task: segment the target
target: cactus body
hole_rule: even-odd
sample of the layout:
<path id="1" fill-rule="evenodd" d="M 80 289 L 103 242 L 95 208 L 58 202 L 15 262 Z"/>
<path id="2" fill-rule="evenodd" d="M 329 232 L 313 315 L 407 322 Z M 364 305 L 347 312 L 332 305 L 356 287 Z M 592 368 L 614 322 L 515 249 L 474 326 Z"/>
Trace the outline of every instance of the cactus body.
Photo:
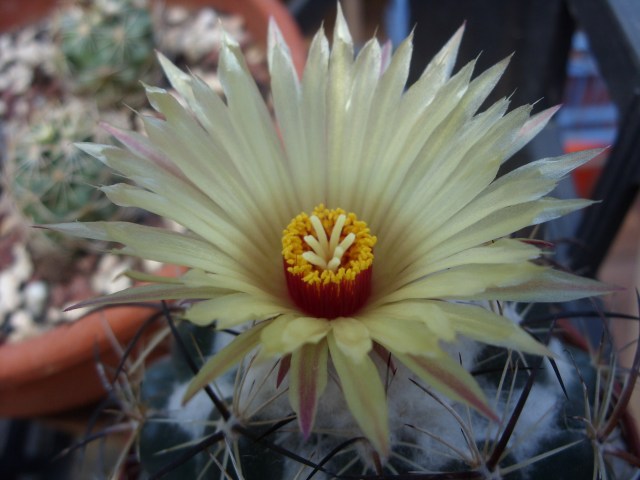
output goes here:
<path id="1" fill-rule="evenodd" d="M 146 79 L 153 69 L 154 61 L 154 39 L 151 13 L 143 3 L 131 0 L 89 2 L 77 5 L 65 11 L 59 22 L 58 35 L 66 69 L 77 93 L 94 95 L 99 105 L 104 106 L 120 103 L 137 104 L 142 98 L 139 94 L 139 81 Z"/>

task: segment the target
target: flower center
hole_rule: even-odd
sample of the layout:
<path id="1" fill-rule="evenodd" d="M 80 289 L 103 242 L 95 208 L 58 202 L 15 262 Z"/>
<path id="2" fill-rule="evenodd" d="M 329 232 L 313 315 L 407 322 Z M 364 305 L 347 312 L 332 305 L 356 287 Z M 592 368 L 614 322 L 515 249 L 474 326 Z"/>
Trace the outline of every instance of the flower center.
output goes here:
<path id="1" fill-rule="evenodd" d="M 353 314 L 364 304 L 371 291 L 371 278 L 373 258 L 373 247 L 376 242 L 376 237 L 372 236 L 366 223 L 357 219 L 356 215 L 340 209 L 329 210 L 322 204 L 316 207 L 311 215 L 301 213 L 293 219 L 284 231 L 282 240 L 284 268 L 289 292 L 292 299 L 304 312 L 317 317 L 330 319 Z"/>

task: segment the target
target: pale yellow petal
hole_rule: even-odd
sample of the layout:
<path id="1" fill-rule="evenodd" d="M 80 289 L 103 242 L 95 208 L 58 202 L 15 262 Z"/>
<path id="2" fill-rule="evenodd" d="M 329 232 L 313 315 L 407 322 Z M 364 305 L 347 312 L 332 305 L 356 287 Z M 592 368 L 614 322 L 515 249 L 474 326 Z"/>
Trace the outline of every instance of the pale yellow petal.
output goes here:
<path id="1" fill-rule="evenodd" d="M 215 225 L 203 215 L 199 215 L 191 209 L 192 215 L 185 215 L 186 206 L 177 200 L 126 184 L 117 184 L 101 188 L 113 203 L 120 206 L 143 208 L 147 211 L 180 223 L 185 227 L 211 243 L 229 258 L 237 262 L 239 270 L 243 270 L 249 276 L 262 280 L 263 284 L 268 285 L 272 280 L 274 274 L 279 274 L 278 269 L 273 268 L 273 262 L 265 261 L 267 257 L 252 245 L 247 243 L 244 237 L 237 228 L 222 223 Z"/>
<path id="2" fill-rule="evenodd" d="M 265 355 L 271 356 L 276 355 L 283 355 L 292 352 L 301 346 L 308 343 L 316 343 L 325 338 L 331 327 L 328 320 L 311 317 L 302 317 L 289 314 L 285 314 L 277 318 L 262 332 L 261 341 L 265 351 Z"/>
<path id="3" fill-rule="evenodd" d="M 256 179 L 251 181 L 252 189 L 247 184 L 247 180 L 231 173 L 220 175 L 221 170 L 229 163 L 228 154 L 215 145 L 211 136 L 201 131 L 202 127 L 194 119 L 172 125 L 155 118 L 143 117 L 144 126 L 148 136 L 156 146 L 167 154 L 180 169 L 199 189 L 210 197 L 226 215 L 237 220 L 241 224 L 252 231 L 252 238 L 259 238 L 259 231 L 263 236 L 272 234 L 275 241 L 279 240 L 280 232 L 269 223 L 271 211 L 261 208 L 264 204 L 265 191 L 262 184 Z M 216 163 L 211 161 L 212 157 L 217 159 Z"/>
<path id="4" fill-rule="evenodd" d="M 326 118 L 327 114 L 327 88 L 329 55 L 330 55 L 328 42 L 321 27 L 317 34 L 313 37 L 309 50 L 307 63 L 305 67 L 302 82 L 302 119 L 308 147 L 307 151 L 309 156 L 309 171 L 305 179 L 311 180 L 303 182 L 310 191 L 311 197 L 318 203 L 325 201 L 327 176 L 327 124 Z M 312 205 L 301 205 L 301 210 L 310 210 L 314 208 L 316 203 Z"/>
<path id="5" fill-rule="evenodd" d="M 344 353 L 343 349 L 338 346 L 333 331 L 327 336 L 332 361 L 338 375 L 344 396 L 350 411 L 364 434 L 379 454 L 386 457 L 390 452 L 387 402 L 383 385 L 378 372 L 372 360 L 366 355 L 357 361 L 351 356 Z"/>
<path id="6" fill-rule="evenodd" d="M 405 313 L 406 317 L 411 313 L 413 321 L 419 320 L 429 327 L 435 336 L 450 342 L 455 340 L 458 333 L 478 341 L 493 345 L 516 349 L 524 352 L 541 355 L 551 355 L 549 350 L 511 320 L 490 311 L 480 306 L 441 301 L 413 300 L 385 306 L 379 308 L 380 313 L 397 310 Z M 389 348 L 402 353 L 408 353 L 401 349 L 389 344 Z"/>
<path id="7" fill-rule="evenodd" d="M 470 338 L 489 344 L 518 350 L 524 352 L 540 355 L 552 356 L 551 352 L 542 344 L 509 319 L 481 307 L 443 302 L 433 302 L 432 305 L 443 312 L 444 316 L 456 331 Z"/>
<path id="8" fill-rule="evenodd" d="M 303 179 L 309 173 L 311 166 L 309 162 L 312 160 L 308 152 L 307 134 L 302 116 L 301 108 L 302 90 L 292 61 L 285 51 L 285 46 L 277 40 L 271 50 L 271 74 L 272 78 L 271 89 L 276 117 L 284 143 L 287 166 L 295 178 Z M 306 182 L 302 185 L 296 185 L 295 192 L 299 205 L 309 205 L 313 203 L 313 189 L 306 188 Z"/>
<path id="9" fill-rule="evenodd" d="M 188 103 L 191 106 L 195 104 L 195 100 L 193 94 L 191 86 L 192 82 L 192 77 L 181 70 L 176 66 L 165 56 L 161 52 L 157 52 L 157 56 L 162 69 L 170 83 Z"/>
<path id="10" fill-rule="evenodd" d="M 517 137 L 505 155 L 504 161 L 508 160 L 511 156 L 522 148 L 542 130 L 560 107 L 558 105 L 547 109 L 531 117 L 522 127 L 518 133 Z"/>
<path id="11" fill-rule="evenodd" d="M 449 397 L 472 407 L 489 418 L 497 420 L 496 416 L 490 408 L 482 390 L 473 377 L 457 362 L 452 359 L 445 353 L 441 351 L 438 358 L 432 358 L 394 353 L 400 361 L 430 386 L 443 393 Z"/>
<path id="12" fill-rule="evenodd" d="M 361 152 L 363 168 L 360 174 L 360 180 L 353 185 L 354 207 L 364 218 L 369 218 L 371 209 L 375 208 L 370 197 L 378 194 L 372 190 L 372 179 L 381 174 L 377 167 L 380 162 L 379 154 L 389 142 L 394 133 L 394 129 L 389 128 L 390 119 L 395 117 L 398 105 L 401 100 L 409 72 L 412 50 L 412 34 L 399 45 L 391 59 L 391 63 L 378 82 L 375 93 L 375 100 L 371 106 L 371 112 L 367 121 L 366 141 Z"/>
<path id="13" fill-rule="evenodd" d="M 359 361 L 371 351 L 372 347 L 371 337 L 367 328 L 360 320 L 353 318 L 340 317 L 327 322 L 330 324 L 336 344 L 342 351 L 346 355 L 355 361 Z"/>
<path id="14" fill-rule="evenodd" d="M 494 242 L 458 252 L 444 258 L 437 258 L 434 253 L 426 255 L 422 258 L 418 259 L 395 278 L 393 282 L 389 282 L 387 288 L 391 290 L 399 286 L 418 280 L 436 272 L 471 264 L 497 264 L 520 263 L 537 258 L 540 254 L 540 250 L 536 247 L 514 239 L 503 238 Z"/>
<path id="15" fill-rule="evenodd" d="M 385 295 L 382 295 L 372 303 L 376 305 L 411 299 L 439 298 L 458 299 L 469 299 L 492 290 L 497 292 L 503 288 L 517 286 L 529 281 L 542 272 L 545 268 L 529 263 L 520 264 L 466 265 L 436 273 L 428 276 L 424 279 L 409 284 Z"/>
<path id="16" fill-rule="evenodd" d="M 220 294 L 220 290 L 208 286 L 196 287 L 186 286 L 173 283 L 168 284 L 154 285 L 146 285 L 128 288 L 124 290 L 108 295 L 93 298 L 74 304 L 70 309 L 89 307 L 95 308 L 107 305 L 167 300 L 184 299 L 195 299 L 210 298 Z"/>
<path id="17" fill-rule="evenodd" d="M 336 17 L 332 46 L 329 58 L 326 125 L 327 129 L 327 136 L 324 140 L 327 144 L 327 158 L 328 178 L 332 180 L 327 182 L 327 202 L 335 202 L 340 198 L 341 190 L 339 184 L 341 171 L 345 160 L 343 153 L 347 139 L 345 133 L 347 127 L 345 114 L 353 81 L 353 61 L 354 49 L 351 37 L 345 20 L 340 11 Z"/>
<path id="18" fill-rule="evenodd" d="M 407 203 L 407 198 L 419 193 L 415 187 L 408 190 L 402 188 L 406 182 L 414 182 L 420 179 L 413 179 L 409 173 L 420 152 L 430 143 L 432 136 L 436 135 L 438 126 L 444 122 L 457 103 L 451 100 L 465 93 L 473 70 L 473 64 L 468 64 L 440 89 L 433 93 L 434 99 L 420 110 L 421 102 L 412 104 L 410 111 L 403 115 L 401 108 L 397 113 L 397 117 L 393 120 L 395 124 L 394 135 L 383 148 L 379 155 L 374 175 L 370 175 L 368 185 L 369 197 L 373 204 L 370 208 L 370 213 L 365 211 L 368 221 L 373 226 L 379 226 L 379 233 L 393 230 L 384 225 L 398 216 L 402 208 L 412 208 L 413 202 Z M 376 202 L 386 198 L 391 202 L 383 207 Z"/>
<path id="19" fill-rule="evenodd" d="M 414 256 L 430 250 L 447 238 L 445 234 L 453 225 L 462 226 L 456 220 L 458 212 L 464 212 L 467 205 L 474 205 L 473 201 L 494 179 L 500 166 L 501 151 L 507 148 L 521 126 L 528 117 L 530 107 L 526 106 L 515 109 L 489 126 L 484 130 L 476 131 L 477 125 L 472 124 L 461 132 L 451 132 L 442 135 L 448 138 L 455 134 L 458 141 L 445 144 L 446 148 L 454 148 L 457 144 L 465 146 L 462 152 L 457 152 L 460 157 L 452 157 L 446 150 L 434 158 L 437 163 L 422 175 L 416 176 L 418 183 L 414 189 L 399 188 L 395 196 L 391 193 L 393 200 L 388 228 L 391 232 L 389 236 L 389 254 L 393 256 L 391 262 L 394 267 L 393 272 L 401 271 L 413 261 Z M 474 243 L 466 243 L 467 248 L 514 232 L 517 228 Z M 434 154 L 429 148 L 424 155 L 430 156 Z M 448 254 L 454 253 L 453 249 L 448 249 Z"/>
<path id="20" fill-rule="evenodd" d="M 339 196 L 334 199 L 337 205 L 355 205 L 362 202 L 362 198 L 356 197 L 356 189 L 351 186 L 358 184 L 365 169 L 371 169 L 372 165 L 364 165 L 365 158 L 362 153 L 365 145 L 371 140 L 367 137 L 367 124 L 371 117 L 371 109 L 375 99 L 376 86 L 380 77 L 381 65 L 381 51 L 379 43 L 375 38 L 366 43 L 359 53 L 354 64 L 353 84 L 349 93 L 345 115 L 345 129 L 343 133 L 345 140 L 342 151 L 342 157 L 339 175 L 335 175 L 332 179 L 332 183 L 338 183 L 337 188 Z M 350 161 L 344 161 L 345 157 Z"/>
<path id="21" fill-rule="evenodd" d="M 187 402 L 202 388 L 238 364 L 245 356 L 259 345 L 261 333 L 271 322 L 267 321 L 259 324 L 240 334 L 230 343 L 206 362 L 189 384 L 183 398 L 183 403 Z"/>
<path id="22" fill-rule="evenodd" d="M 289 397 L 290 403 L 298 417 L 298 423 L 306 439 L 312 430 L 318 405 L 318 400 L 326 387 L 327 381 L 328 343 L 323 339 L 316 344 L 307 344 L 303 345 L 292 353 L 289 375 Z"/>
<path id="23" fill-rule="evenodd" d="M 375 317 L 384 318 L 388 316 L 395 318 L 400 322 L 421 322 L 426 327 L 431 339 L 424 344 L 426 347 L 425 351 L 421 352 L 416 348 L 406 351 L 401 347 L 389 344 L 390 348 L 403 353 L 413 353 L 427 356 L 432 349 L 437 350 L 438 341 L 443 340 L 449 342 L 453 342 L 456 338 L 457 332 L 452 323 L 442 310 L 436 307 L 440 303 L 423 300 L 406 300 L 385 305 L 379 306 L 371 315 Z M 404 331 L 406 323 L 396 325 L 398 329 Z M 413 342 L 419 345 L 417 340 L 407 342 L 407 346 Z"/>
<path id="24" fill-rule="evenodd" d="M 246 322 L 250 320 L 264 320 L 282 313 L 290 313 L 290 310 L 279 303 L 245 293 L 235 293 L 220 296 L 212 299 L 199 302 L 190 307 L 184 314 L 184 318 L 198 325 L 207 325 L 216 321 L 216 328 L 221 329 L 229 328 Z"/>
<path id="25" fill-rule="evenodd" d="M 287 220 L 291 213 L 290 206 L 296 203 L 292 186 L 294 184 L 283 160 L 284 156 L 280 142 L 267 108 L 242 56 L 239 46 L 224 41 L 220 53 L 220 67 L 217 72 L 224 89 L 230 119 L 237 132 L 245 132 L 243 140 L 249 148 L 252 160 L 251 164 L 261 181 L 249 186 L 253 188 L 263 188 L 268 194 L 269 206 L 283 223 Z"/>
<path id="26" fill-rule="evenodd" d="M 372 339 L 388 349 L 402 353 L 409 353 L 428 356 L 438 349 L 438 339 L 448 340 L 456 333 L 451 330 L 451 335 L 447 333 L 446 338 L 426 325 L 423 321 L 401 316 L 390 308 L 389 315 L 369 315 L 362 319 L 362 323 L 366 326 Z"/>
<path id="27" fill-rule="evenodd" d="M 580 199 L 562 200 L 546 197 L 539 200 L 506 207 L 490 213 L 485 217 L 480 216 L 453 217 L 450 222 L 451 230 L 444 228 L 415 250 L 415 258 L 428 253 L 436 258 L 441 258 L 471 247 L 508 235 L 525 227 L 549 221 L 593 204 L 593 201 Z M 448 236 L 452 230 L 458 230 L 455 234 Z"/>
<path id="28" fill-rule="evenodd" d="M 617 291 L 622 288 L 602 283 L 598 281 L 549 268 L 539 270 L 530 280 L 519 284 L 499 287 L 491 287 L 484 291 L 466 297 L 471 300 L 499 300 L 521 302 L 564 302 L 594 296 L 603 295 Z"/>
<path id="29" fill-rule="evenodd" d="M 117 251 L 119 253 L 157 261 L 228 274 L 232 276 L 239 275 L 236 262 L 226 257 L 211 244 L 198 238 L 170 231 L 160 228 L 152 227 L 126 222 L 113 222 L 91 222 L 48 225 L 47 228 L 67 234 L 100 240 L 120 243 L 125 246 Z M 153 248 L 148 247 L 153 244 Z"/>

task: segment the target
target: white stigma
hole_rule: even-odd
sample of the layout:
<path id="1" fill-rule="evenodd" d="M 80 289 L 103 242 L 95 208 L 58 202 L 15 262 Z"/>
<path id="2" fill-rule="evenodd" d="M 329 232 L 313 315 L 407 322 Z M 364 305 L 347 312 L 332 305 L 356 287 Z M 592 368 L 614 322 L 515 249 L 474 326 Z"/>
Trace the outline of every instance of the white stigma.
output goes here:
<path id="1" fill-rule="evenodd" d="M 315 214 L 309 218 L 317 236 L 308 235 L 303 238 L 312 251 L 307 251 L 301 255 L 308 262 L 323 269 L 335 272 L 341 264 L 343 255 L 354 242 L 356 237 L 354 233 L 349 233 L 340 243 L 340 238 L 346 219 L 345 215 L 341 214 L 337 219 L 332 230 L 330 237 L 328 238 L 320 220 Z"/>

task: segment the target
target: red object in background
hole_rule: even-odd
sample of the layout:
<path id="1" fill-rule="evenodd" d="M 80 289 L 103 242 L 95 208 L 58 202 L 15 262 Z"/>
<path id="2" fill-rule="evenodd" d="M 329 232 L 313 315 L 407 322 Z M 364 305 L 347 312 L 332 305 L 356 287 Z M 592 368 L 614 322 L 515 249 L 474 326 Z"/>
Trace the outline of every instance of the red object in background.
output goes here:
<path id="1" fill-rule="evenodd" d="M 581 166 L 572 172 L 572 177 L 579 197 L 584 198 L 591 198 L 595 185 L 603 168 L 609 153 L 608 149 L 584 165 Z M 577 140 L 567 140 L 564 145 L 564 149 L 565 153 L 572 153 L 584 150 L 608 147 L 598 142 L 593 142 Z"/>

